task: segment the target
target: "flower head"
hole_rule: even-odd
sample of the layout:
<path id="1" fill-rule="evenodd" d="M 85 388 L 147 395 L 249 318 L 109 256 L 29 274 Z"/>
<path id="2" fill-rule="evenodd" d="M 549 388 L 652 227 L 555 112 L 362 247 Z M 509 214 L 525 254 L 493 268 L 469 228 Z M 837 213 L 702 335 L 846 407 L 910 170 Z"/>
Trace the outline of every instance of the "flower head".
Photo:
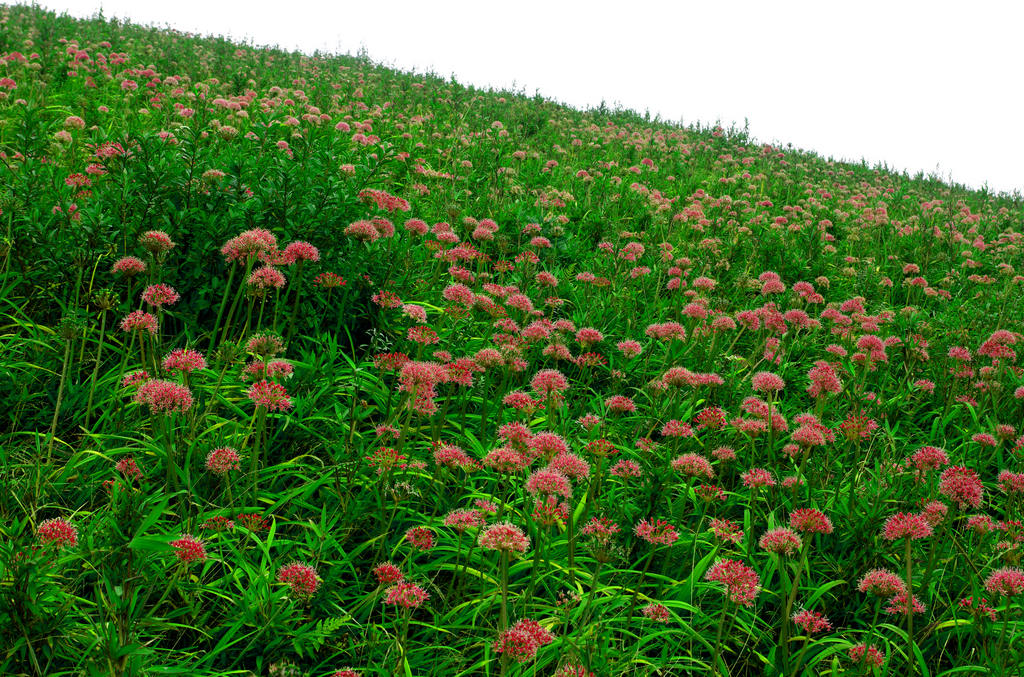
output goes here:
<path id="1" fill-rule="evenodd" d="M 833 530 L 833 526 L 831 521 L 822 511 L 812 508 L 795 509 L 790 516 L 790 526 L 795 530 L 802 533 L 816 533 L 831 534 Z"/>
<path id="2" fill-rule="evenodd" d="M 372 571 L 379 584 L 388 585 L 400 582 L 404 580 L 404 575 L 399 567 L 390 562 L 386 562 L 377 565 Z"/>
<path id="3" fill-rule="evenodd" d="M 1013 567 L 1003 567 L 992 572 L 987 578 L 984 585 L 986 589 L 989 593 L 994 595 L 1017 596 L 1024 594 L 1024 570 Z"/>
<path id="4" fill-rule="evenodd" d="M 206 457 L 205 465 L 207 470 L 217 475 L 223 476 L 232 470 L 240 470 L 240 458 L 237 451 L 230 447 L 222 447 L 211 450 Z"/>
<path id="5" fill-rule="evenodd" d="M 882 535 L 887 540 L 896 540 L 907 538 L 914 540 L 930 536 L 933 532 L 932 527 L 923 515 L 899 512 L 889 517 L 884 524 Z"/>
<path id="6" fill-rule="evenodd" d="M 402 607 L 408 609 L 413 609 L 418 608 L 431 597 L 423 588 L 411 582 L 403 581 L 392 586 L 385 591 L 385 603 Z"/>
<path id="7" fill-rule="evenodd" d="M 40 543 L 44 545 L 52 545 L 59 549 L 66 547 L 73 547 L 77 545 L 77 529 L 69 522 L 61 518 L 51 518 L 40 523 L 37 528 L 37 537 Z"/>
<path id="8" fill-rule="evenodd" d="M 887 598 L 905 592 L 906 588 L 904 581 L 896 574 L 889 570 L 880 568 L 870 570 L 862 577 L 858 585 L 858 590 L 861 592 Z"/>
<path id="9" fill-rule="evenodd" d="M 492 525 L 482 530 L 479 536 L 479 545 L 486 549 L 500 551 L 506 553 L 517 552 L 522 554 L 530 548 L 530 539 L 520 528 L 507 522 Z"/>
<path id="10" fill-rule="evenodd" d="M 192 349 L 177 349 L 168 354 L 162 361 L 163 368 L 169 372 L 176 372 L 189 373 L 193 371 L 201 370 L 207 368 L 207 363 L 203 355 L 197 351 Z"/>
<path id="11" fill-rule="evenodd" d="M 503 654 L 516 661 L 522 663 L 528 662 L 534 658 L 539 648 L 553 642 L 555 638 L 553 634 L 542 627 L 534 620 L 524 619 L 519 621 L 507 630 L 499 635 L 492 647 L 496 653 Z"/>
<path id="12" fill-rule="evenodd" d="M 206 559 L 206 553 L 205 548 L 202 542 L 194 536 L 186 534 L 180 538 L 170 542 L 170 545 L 175 549 L 175 553 L 180 563 L 187 564 L 198 561 L 202 561 Z"/>
<path id="13" fill-rule="evenodd" d="M 792 619 L 795 625 L 803 629 L 806 634 L 810 635 L 821 632 L 832 630 L 832 625 L 826 616 L 818 612 L 806 610 L 800 610 L 794 614 Z"/>
<path id="14" fill-rule="evenodd" d="M 726 588 L 726 592 L 730 601 L 745 606 L 752 606 L 753 602 L 760 590 L 759 577 L 756 571 L 739 561 L 735 560 L 724 559 L 718 561 L 707 570 L 705 577 L 707 581 L 722 583 Z"/>
<path id="15" fill-rule="evenodd" d="M 301 599 L 307 599 L 314 595 L 319 586 L 318 573 L 315 568 L 301 561 L 294 561 L 280 568 L 277 577 L 277 582 L 287 584 L 292 595 Z"/>
<path id="16" fill-rule="evenodd" d="M 412 547 L 421 551 L 426 551 L 433 547 L 433 532 L 429 529 L 425 527 L 411 527 L 405 533 L 405 539 L 409 542 Z"/>
<path id="17" fill-rule="evenodd" d="M 939 492 L 957 504 L 962 511 L 968 507 L 976 508 L 980 506 L 982 500 L 983 490 L 982 484 L 977 472 L 972 469 L 961 466 L 953 466 L 946 469 L 940 477 Z"/>
<path id="18" fill-rule="evenodd" d="M 142 296 L 143 301 L 152 306 L 159 308 L 168 305 L 172 305 L 180 299 L 180 294 L 167 284 L 154 284 L 146 288 Z"/>
<path id="19" fill-rule="evenodd" d="M 783 379 L 774 373 L 765 371 L 755 373 L 752 380 L 753 389 L 757 392 L 776 393 L 780 391 L 785 387 L 785 383 Z"/>
<path id="20" fill-rule="evenodd" d="M 675 527 L 664 520 L 648 520 L 646 519 L 639 522 L 634 530 L 635 534 L 649 543 L 656 545 L 672 545 L 679 537 Z"/>
<path id="21" fill-rule="evenodd" d="M 185 412 L 192 406 L 193 402 L 191 391 L 185 386 L 168 380 L 148 380 L 141 384 L 135 394 L 133 399 L 140 404 L 146 404 L 154 414 L 163 413 Z"/>
<path id="22" fill-rule="evenodd" d="M 792 555 L 799 551 L 802 546 L 802 541 L 799 535 L 791 529 L 786 527 L 777 527 L 764 533 L 759 541 L 759 545 L 763 549 L 776 554 L 785 555 Z"/>
<path id="23" fill-rule="evenodd" d="M 270 411 L 286 411 L 292 407 L 292 403 L 284 386 L 274 382 L 264 380 L 255 383 L 248 389 L 247 395 L 252 402 L 258 407 L 265 407 Z"/>
<path id="24" fill-rule="evenodd" d="M 135 310 L 127 315 L 120 323 L 121 329 L 126 332 L 139 331 L 137 332 L 147 331 L 152 335 L 156 335 L 158 328 L 158 322 L 156 316 L 141 310 Z"/>
<path id="25" fill-rule="evenodd" d="M 870 668 L 880 668 L 884 665 L 885 659 L 885 654 L 874 645 L 859 644 L 849 648 L 848 654 L 850 658 L 854 663 L 863 665 Z"/>
<path id="26" fill-rule="evenodd" d="M 652 621 L 665 624 L 669 622 L 670 614 L 668 608 L 661 604 L 655 603 L 651 603 L 642 608 L 641 612 L 644 616 Z"/>

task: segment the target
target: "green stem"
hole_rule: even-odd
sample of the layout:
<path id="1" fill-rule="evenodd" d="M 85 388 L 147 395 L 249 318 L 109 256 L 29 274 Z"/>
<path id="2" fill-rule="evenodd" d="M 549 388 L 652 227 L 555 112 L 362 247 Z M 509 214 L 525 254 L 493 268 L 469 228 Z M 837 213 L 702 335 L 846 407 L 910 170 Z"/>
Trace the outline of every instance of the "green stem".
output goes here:
<path id="1" fill-rule="evenodd" d="M 227 305 L 228 300 L 237 268 L 237 264 L 231 263 L 229 270 L 229 275 L 222 299 L 216 318 L 213 330 L 209 336 L 209 343 L 208 348 L 213 349 L 217 334 L 220 327 L 224 311 Z"/>
<path id="2" fill-rule="evenodd" d="M 908 674 L 913 675 L 917 673 L 916 664 L 913 658 L 914 637 L 913 626 L 913 605 L 912 566 L 912 538 L 906 537 L 905 556 L 906 584 L 907 594 L 907 629 L 908 651 Z"/>
<path id="3" fill-rule="evenodd" d="M 95 361 L 94 367 L 90 382 L 90 387 L 85 416 L 85 427 L 88 428 L 94 397 L 98 372 L 100 367 L 105 337 L 105 327 L 107 310 L 101 311 L 101 331 Z"/>
<path id="4" fill-rule="evenodd" d="M 721 674 L 718 668 L 718 663 L 721 652 L 721 646 L 725 622 L 729 615 L 729 600 L 726 598 L 721 617 L 719 622 L 713 655 L 712 666 L 713 673 L 716 677 Z"/>
<path id="5" fill-rule="evenodd" d="M 52 451 L 56 428 L 63 399 L 70 358 L 71 348 L 71 340 L 65 340 L 65 350 L 63 359 L 63 363 L 57 398 L 47 446 L 46 464 L 49 465 L 52 459 Z"/>

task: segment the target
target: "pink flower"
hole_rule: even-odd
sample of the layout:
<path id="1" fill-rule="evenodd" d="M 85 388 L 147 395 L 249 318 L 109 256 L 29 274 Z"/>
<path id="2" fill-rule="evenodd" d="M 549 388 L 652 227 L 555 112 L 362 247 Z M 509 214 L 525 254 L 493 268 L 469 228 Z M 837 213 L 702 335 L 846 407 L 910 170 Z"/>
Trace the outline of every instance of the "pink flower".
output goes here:
<path id="1" fill-rule="evenodd" d="M 137 480 L 142 479 L 143 475 L 134 458 L 129 456 L 121 459 L 115 464 L 115 469 L 123 475 L 126 479 Z"/>
<path id="2" fill-rule="evenodd" d="M 679 537 L 675 527 L 667 522 L 662 520 L 649 520 L 645 519 L 640 521 L 634 529 L 635 534 L 649 543 L 656 545 L 672 545 Z"/>
<path id="3" fill-rule="evenodd" d="M 725 559 L 718 561 L 708 569 L 705 575 L 705 580 L 724 584 L 730 601 L 745 606 L 752 606 L 753 602 L 760 590 L 758 573 L 740 561 Z"/>
<path id="4" fill-rule="evenodd" d="M 390 562 L 386 562 L 377 565 L 372 571 L 379 584 L 386 585 L 397 583 L 404 580 L 404 576 L 399 567 Z"/>
<path id="5" fill-rule="evenodd" d="M 186 534 L 180 538 L 170 542 L 170 545 L 176 549 L 175 553 L 180 563 L 187 564 L 197 561 L 202 561 L 206 559 L 206 552 L 203 543 L 198 539 L 191 535 Z"/>
<path id="6" fill-rule="evenodd" d="M 560 496 L 567 499 L 572 497 L 572 486 L 567 476 L 558 470 L 547 468 L 543 468 L 532 473 L 526 481 L 525 488 L 534 497 Z"/>
<path id="7" fill-rule="evenodd" d="M 371 221 L 361 220 L 352 223 L 344 229 L 344 234 L 356 240 L 369 243 L 379 239 L 380 235 L 376 227 Z"/>
<path id="8" fill-rule="evenodd" d="M 147 331 L 152 335 L 156 335 L 158 328 L 158 322 L 156 316 L 141 310 L 135 310 L 125 317 L 120 324 L 121 329 L 126 332 L 137 331 Z"/>
<path id="9" fill-rule="evenodd" d="M 832 625 L 826 616 L 818 612 L 806 610 L 801 610 L 794 614 L 792 618 L 795 625 L 803 629 L 806 634 L 811 635 L 820 632 L 832 630 Z"/>
<path id="10" fill-rule="evenodd" d="M 221 248 L 221 252 L 227 262 L 237 261 L 243 263 L 262 253 L 275 250 L 277 246 L 277 239 L 272 233 L 264 229 L 252 229 L 243 232 L 231 239 Z"/>
<path id="11" fill-rule="evenodd" d="M 1024 570 L 1013 567 L 1003 567 L 992 572 L 987 578 L 984 585 L 986 589 L 990 594 L 1008 596 L 1018 596 L 1024 593 Z"/>
<path id="12" fill-rule="evenodd" d="M 642 351 L 642 347 L 640 343 L 634 340 L 625 340 L 627 341 L 622 341 L 616 344 L 617 349 L 627 358 L 632 358 L 640 355 Z"/>
<path id="13" fill-rule="evenodd" d="M 414 609 L 418 608 L 429 599 L 430 595 L 421 587 L 411 582 L 403 581 L 392 586 L 385 591 L 385 603 L 402 607 L 408 609 Z"/>
<path id="14" fill-rule="evenodd" d="M 230 447 L 222 447 L 211 450 L 206 457 L 205 465 L 207 470 L 215 474 L 223 476 L 232 470 L 240 470 L 240 458 L 237 451 Z"/>
<path id="15" fill-rule="evenodd" d="M 885 659 L 885 654 L 873 645 L 859 644 L 850 648 L 848 652 L 849 657 L 854 663 L 863 665 L 870 668 L 880 668 L 884 665 Z"/>
<path id="16" fill-rule="evenodd" d="M 154 414 L 163 413 L 185 412 L 192 406 L 193 400 L 190 390 L 185 386 L 168 380 L 148 380 L 140 385 L 133 398 L 137 403 L 148 405 Z"/>
<path id="17" fill-rule="evenodd" d="M 469 509 L 457 509 L 450 512 L 445 516 L 444 525 L 451 527 L 460 533 L 464 533 L 467 529 L 481 527 L 486 523 L 484 519 L 478 511 Z"/>
<path id="18" fill-rule="evenodd" d="M 307 242 L 301 241 L 296 241 L 287 245 L 284 251 L 284 255 L 288 260 L 296 262 L 307 261 L 318 262 L 320 257 L 318 249 Z"/>
<path id="19" fill-rule="evenodd" d="M 517 662 L 524 663 L 531 661 L 536 655 L 538 649 L 553 642 L 556 637 L 534 620 L 522 619 L 500 635 L 491 647 L 497 653 L 506 655 Z"/>
<path id="20" fill-rule="evenodd" d="M 962 511 L 969 506 L 973 508 L 979 507 L 982 501 L 983 489 L 981 481 L 977 473 L 972 469 L 961 466 L 952 466 L 944 471 L 940 477 L 939 492 L 956 503 Z"/>
<path id="21" fill-rule="evenodd" d="M 730 543 L 738 545 L 743 539 L 744 533 L 741 529 L 739 524 L 731 521 L 718 518 L 712 518 L 709 529 L 713 533 L 716 538 L 724 543 Z"/>
<path id="22" fill-rule="evenodd" d="M 629 398 L 622 395 L 615 395 L 605 400 L 605 405 L 608 410 L 614 413 L 630 413 L 636 411 L 636 404 Z"/>
<path id="23" fill-rule="evenodd" d="M 651 603 L 642 608 L 641 611 L 642 615 L 655 622 L 667 624 L 671 616 L 668 608 L 661 604 L 655 603 Z"/>
<path id="24" fill-rule="evenodd" d="M 157 284 L 147 287 L 143 293 L 142 298 L 146 303 L 155 307 L 160 308 L 166 305 L 172 305 L 180 299 L 180 295 L 171 287 L 165 284 Z"/>
<path id="25" fill-rule="evenodd" d="M 763 371 L 755 373 L 752 380 L 753 389 L 758 392 L 777 393 L 785 387 L 785 382 L 778 376 L 772 372 Z"/>
<path id="26" fill-rule="evenodd" d="M 569 386 L 568 381 L 564 375 L 557 370 L 551 369 L 546 369 L 538 372 L 531 381 L 531 387 L 535 392 L 544 397 L 564 392 Z"/>
<path id="27" fill-rule="evenodd" d="M 284 287 L 286 283 L 286 278 L 281 272 L 272 266 L 264 265 L 254 270 L 250 275 L 247 281 L 248 285 L 256 290 L 264 292 L 271 289 L 280 289 Z"/>
<path id="28" fill-rule="evenodd" d="M 552 470 L 556 470 L 570 479 L 585 479 L 590 476 L 590 464 L 585 461 L 577 455 L 566 452 L 560 452 L 553 457 L 547 467 Z"/>
<path id="29" fill-rule="evenodd" d="M 911 465 L 917 469 L 919 473 L 928 470 L 934 470 L 949 463 L 949 458 L 945 451 L 940 448 L 932 446 L 924 446 L 915 451 L 908 461 Z"/>
<path id="30" fill-rule="evenodd" d="M 642 470 L 638 463 L 630 460 L 620 460 L 615 465 L 610 468 L 609 473 L 614 476 L 626 478 L 633 477 L 641 477 L 643 474 Z"/>
<path id="31" fill-rule="evenodd" d="M 425 527 L 411 527 L 405 533 L 405 539 L 408 540 L 412 547 L 421 551 L 426 551 L 433 547 L 433 532 L 429 529 Z"/>
<path id="32" fill-rule="evenodd" d="M 522 553 L 526 552 L 530 546 L 530 540 L 520 528 L 507 522 L 490 525 L 479 534 L 479 543 L 482 548 L 509 553 L 513 552 Z"/>
<path id="33" fill-rule="evenodd" d="M 52 545 L 59 549 L 66 547 L 73 547 L 77 545 L 77 539 L 78 533 L 76 528 L 69 522 L 61 518 L 51 518 L 40 523 L 37 528 L 37 537 L 40 543 L 44 545 Z"/>
<path id="34" fill-rule="evenodd" d="M 130 256 L 126 256 L 118 260 L 112 267 L 112 272 L 118 273 L 125 276 L 130 277 L 143 273 L 146 269 L 146 264 L 139 258 Z"/>
<path id="35" fill-rule="evenodd" d="M 706 479 L 712 479 L 715 473 L 709 461 L 704 457 L 698 454 L 693 453 L 689 453 L 680 456 L 671 461 L 671 466 L 675 471 L 688 477 L 702 477 Z"/>
<path id="36" fill-rule="evenodd" d="M 887 540 L 898 540 L 904 538 L 909 538 L 913 540 L 920 539 L 932 535 L 933 529 L 923 515 L 899 512 L 889 517 L 884 524 L 882 535 Z"/>
<path id="37" fill-rule="evenodd" d="M 906 587 L 903 581 L 899 576 L 887 569 L 872 569 L 865 574 L 861 579 L 858 585 L 858 590 L 863 593 L 871 594 L 880 597 L 891 597 L 906 591 Z"/>
<path id="38" fill-rule="evenodd" d="M 289 409 L 293 406 L 284 386 L 276 383 L 264 380 L 253 384 L 247 391 L 247 395 L 252 402 L 258 407 L 265 407 L 270 411 L 284 411 Z"/>
<path id="39" fill-rule="evenodd" d="M 288 584 L 291 594 L 301 599 L 305 599 L 313 596 L 319 587 L 318 573 L 315 568 L 301 561 L 295 561 L 280 568 L 277 577 L 277 582 Z"/>
<path id="40" fill-rule="evenodd" d="M 812 508 L 795 509 L 790 516 L 790 526 L 797 531 L 804 533 L 816 533 L 831 534 L 833 530 L 833 526 L 831 521 L 822 511 Z"/>
<path id="41" fill-rule="evenodd" d="M 802 541 L 799 535 L 791 529 L 786 527 L 778 527 L 765 532 L 759 541 L 759 546 L 763 549 L 776 554 L 785 555 L 792 555 L 799 551 L 802 546 Z"/>
<path id="42" fill-rule="evenodd" d="M 145 249 L 155 255 L 163 254 L 177 246 L 165 232 L 156 230 L 143 232 L 139 239 L 139 244 Z"/>
<path id="43" fill-rule="evenodd" d="M 364 189 L 358 193 L 358 198 L 363 201 L 369 203 L 375 203 L 378 208 L 388 212 L 401 211 L 405 212 L 410 210 L 410 205 L 408 201 L 390 194 L 382 190 L 368 189 Z"/>
<path id="44" fill-rule="evenodd" d="M 776 482 L 769 471 L 761 468 L 752 468 L 741 475 L 742 483 L 749 488 L 753 488 L 770 487 L 775 486 Z"/>
<path id="45" fill-rule="evenodd" d="M 162 365 L 164 369 L 170 372 L 181 372 L 186 373 L 207 368 L 207 362 L 202 354 L 192 349 L 177 349 L 168 354 L 162 361 Z"/>
<path id="46" fill-rule="evenodd" d="M 905 589 L 897 593 L 890 599 L 887 605 L 883 610 L 890 615 L 906 615 L 908 610 L 908 594 Z M 914 595 L 910 595 L 910 609 L 911 613 L 924 613 L 927 607 Z"/>

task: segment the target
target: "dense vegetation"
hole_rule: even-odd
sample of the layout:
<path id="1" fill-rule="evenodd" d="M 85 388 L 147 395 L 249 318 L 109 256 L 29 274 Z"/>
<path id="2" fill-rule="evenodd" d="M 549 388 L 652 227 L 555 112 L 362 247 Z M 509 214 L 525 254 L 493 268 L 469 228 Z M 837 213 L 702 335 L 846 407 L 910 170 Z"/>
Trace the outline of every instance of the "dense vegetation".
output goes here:
<path id="1" fill-rule="evenodd" d="M 514 92 L 481 91 L 428 75 L 394 72 L 353 57 L 300 55 L 103 20 L 80 21 L 27 7 L 0 7 L 0 454 L 0 673 L 7 675 L 805 675 L 1009 675 L 1022 667 L 1024 439 L 1021 201 L 753 142 L 737 130 L 682 128 L 617 110 L 577 111 Z"/>

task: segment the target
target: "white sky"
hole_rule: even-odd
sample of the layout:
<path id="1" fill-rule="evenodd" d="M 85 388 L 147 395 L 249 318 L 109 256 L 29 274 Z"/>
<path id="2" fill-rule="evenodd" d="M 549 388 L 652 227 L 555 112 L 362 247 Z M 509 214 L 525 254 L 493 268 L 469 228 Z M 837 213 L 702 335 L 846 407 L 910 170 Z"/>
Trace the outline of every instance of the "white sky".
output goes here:
<path id="1" fill-rule="evenodd" d="M 674 121 L 749 124 L 749 131 L 758 141 L 788 144 L 840 159 L 885 163 L 891 168 L 938 175 L 976 188 L 985 183 L 995 192 L 1024 191 L 1024 95 L 1019 84 L 1024 63 L 1024 4 L 1016 0 L 930 1 L 892 0 L 740 1 L 736 0 L 664 1 L 475 0 L 470 2 L 370 0 L 333 2 L 309 0 L 41 0 L 42 7 L 79 16 L 91 16 L 102 6 L 105 16 L 305 51 L 320 50 L 354 54 L 363 46 L 373 60 L 407 70 L 430 71 L 472 86 L 522 89 L 575 106 L 597 105 L 601 100 Z"/>

